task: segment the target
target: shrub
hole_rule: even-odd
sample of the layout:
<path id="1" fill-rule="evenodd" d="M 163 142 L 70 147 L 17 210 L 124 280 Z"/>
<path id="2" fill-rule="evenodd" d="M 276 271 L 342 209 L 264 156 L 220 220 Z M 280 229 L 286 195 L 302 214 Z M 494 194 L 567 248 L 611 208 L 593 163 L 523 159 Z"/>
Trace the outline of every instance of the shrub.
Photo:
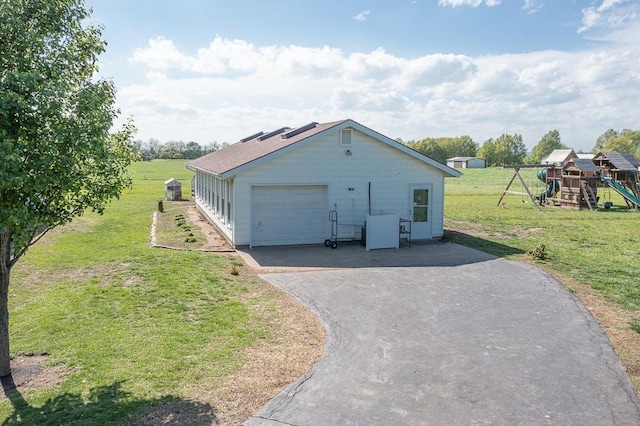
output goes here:
<path id="1" fill-rule="evenodd" d="M 535 260 L 543 260 L 547 258 L 546 248 L 544 244 L 540 245 L 534 249 L 533 249 L 528 252 L 532 257 Z"/>

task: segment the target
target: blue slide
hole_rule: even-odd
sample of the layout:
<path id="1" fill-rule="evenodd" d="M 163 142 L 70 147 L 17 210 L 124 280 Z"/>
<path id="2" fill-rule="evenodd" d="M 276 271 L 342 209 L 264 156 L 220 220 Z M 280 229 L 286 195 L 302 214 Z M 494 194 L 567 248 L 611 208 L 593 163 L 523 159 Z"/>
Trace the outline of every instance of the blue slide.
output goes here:
<path id="1" fill-rule="evenodd" d="M 609 177 L 602 176 L 602 180 L 606 182 L 608 186 L 612 188 L 628 201 L 634 205 L 638 208 L 640 208 L 640 199 L 618 182 L 613 179 Z"/>

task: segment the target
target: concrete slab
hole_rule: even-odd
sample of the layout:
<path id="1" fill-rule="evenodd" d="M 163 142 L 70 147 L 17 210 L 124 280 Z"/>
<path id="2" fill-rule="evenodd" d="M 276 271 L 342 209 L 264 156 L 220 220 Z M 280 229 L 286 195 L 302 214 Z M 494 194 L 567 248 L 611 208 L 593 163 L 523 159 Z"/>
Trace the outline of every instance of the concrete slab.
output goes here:
<path id="1" fill-rule="evenodd" d="M 244 424 L 251 425 L 426 425 L 479 424 L 640 425 L 640 406 L 635 389 L 604 333 L 586 309 L 560 283 L 535 267 L 499 259 L 453 244 L 436 243 L 419 247 L 415 255 L 423 261 L 390 259 L 407 250 L 392 250 L 385 256 L 368 259 L 387 266 L 263 274 L 263 278 L 296 296 L 316 313 L 327 329 L 328 337 L 324 355 L 311 370 L 270 402 Z M 270 268 L 316 268 L 336 264 L 300 253 L 283 251 L 293 258 L 280 258 L 265 249 L 257 258 L 268 259 Z M 326 249 L 330 256 L 339 252 Z"/>
<path id="2" fill-rule="evenodd" d="M 414 243 L 410 246 L 402 244 L 399 249 L 381 249 L 367 251 L 359 242 L 349 243 L 341 243 L 336 250 L 319 245 L 271 247 L 264 247 L 237 250 L 237 254 L 242 257 L 250 267 L 265 273 L 282 272 L 381 267 L 424 266 L 452 266 L 486 261 L 495 257 L 479 251 L 453 244 L 432 241 Z"/>

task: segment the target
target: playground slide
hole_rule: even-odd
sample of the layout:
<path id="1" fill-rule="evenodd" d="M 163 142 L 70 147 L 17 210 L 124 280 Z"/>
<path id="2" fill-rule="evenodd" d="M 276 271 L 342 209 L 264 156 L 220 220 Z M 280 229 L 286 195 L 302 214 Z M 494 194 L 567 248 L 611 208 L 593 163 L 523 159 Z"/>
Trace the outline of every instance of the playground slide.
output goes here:
<path id="1" fill-rule="evenodd" d="M 637 207 L 640 207 L 640 199 L 618 182 L 611 178 L 602 176 L 602 179 L 613 189 L 626 199 Z"/>
<path id="2" fill-rule="evenodd" d="M 542 200 L 546 197 L 551 197 L 559 191 L 559 183 L 556 181 L 552 181 L 548 183 L 547 188 L 540 193 L 539 196 Z M 546 183 L 546 177 L 547 169 L 541 169 L 537 174 L 538 179 Z"/>

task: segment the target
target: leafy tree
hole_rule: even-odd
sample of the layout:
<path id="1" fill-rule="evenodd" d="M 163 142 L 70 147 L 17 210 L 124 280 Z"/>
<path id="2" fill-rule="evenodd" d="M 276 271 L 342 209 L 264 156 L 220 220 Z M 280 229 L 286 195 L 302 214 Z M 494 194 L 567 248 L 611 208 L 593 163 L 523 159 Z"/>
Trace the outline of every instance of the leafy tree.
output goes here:
<path id="1" fill-rule="evenodd" d="M 184 152 L 187 145 L 182 141 L 169 141 L 162 145 L 159 153 L 157 158 L 166 159 L 182 159 L 184 156 Z"/>
<path id="2" fill-rule="evenodd" d="M 542 159 L 553 151 L 557 149 L 566 149 L 567 147 L 562 143 L 559 131 L 557 129 L 547 132 L 541 139 L 538 143 L 532 150 L 531 154 L 528 161 L 532 163 L 539 163 Z"/>
<path id="3" fill-rule="evenodd" d="M 592 151 L 592 153 L 596 154 L 601 151 L 602 151 L 607 142 L 611 139 L 615 138 L 619 136 L 619 134 L 616 130 L 612 129 L 608 129 L 608 130 L 597 138 L 596 143 Z"/>
<path id="4" fill-rule="evenodd" d="M 215 141 L 215 142 L 205 145 L 203 150 L 203 154 L 205 154 L 219 150 L 221 146 L 219 142 Z"/>
<path id="5" fill-rule="evenodd" d="M 444 163 L 447 157 L 447 153 L 445 149 L 440 145 L 436 139 L 432 138 L 428 138 L 417 142 L 409 144 L 408 146 L 413 149 L 439 162 Z"/>
<path id="6" fill-rule="evenodd" d="M 93 79 L 97 66 L 97 56 L 104 51 L 105 43 L 101 38 L 101 30 L 91 25 L 83 26 L 90 13 L 81 0 L 3 0 L 0 4 L 0 198 L 2 205 L 0 212 L 0 376 L 10 375 L 9 350 L 9 319 L 7 303 L 11 269 L 25 252 L 50 229 L 68 222 L 88 209 L 102 213 L 108 201 L 119 196 L 121 190 L 131 184 L 126 170 L 134 157 L 130 144 L 135 129 L 130 122 L 113 135 L 109 131 L 118 112 L 115 108 L 115 91 L 113 82 Z"/>
<path id="7" fill-rule="evenodd" d="M 447 158 L 458 157 L 472 157 L 476 156 L 479 146 L 471 137 L 464 135 L 466 136 L 455 137 L 453 138 L 449 137 L 439 139 L 440 143 L 444 148 L 447 154 Z"/>
<path id="8" fill-rule="evenodd" d="M 147 147 L 150 152 L 154 157 L 158 155 L 160 151 L 160 147 L 161 145 L 159 140 L 154 138 L 149 138 L 146 143 Z"/>
<path id="9" fill-rule="evenodd" d="M 490 139 L 486 140 L 477 152 L 477 156 L 485 160 L 487 166 L 494 166 L 499 164 L 497 153 L 496 143 L 494 139 L 490 138 Z"/>
<path id="10" fill-rule="evenodd" d="M 137 139 L 132 141 L 131 141 L 130 145 L 134 153 L 139 156 L 142 153 L 143 149 L 143 141 L 139 139 Z"/>
<path id="11" fill-rule="evenodd" d="M 497 139 L 496 144 L 499 164 L 505 165 L 510 164 L 516 164 L 523 163 L 524 159 L 527 154 L 527 149 L 524 143 L 521 135 L 517 134 L 512 135 L 504 134 Z"/>
<path id="12" fill-rule="evenodd" d="M 626 129 L 617 134 L 619 136 L 609 138 L 601 150 L 604 151 L 615 151 L 624 154 L 633 154 L 636 158 L 640 158 L 640 130 L 630 130 Z"/>
<path id="13" fill-rule="evenodd" d="M 471 157 L 475 156 L 478 149 L 478 145 L 473 139 L 468 136 L 456 137 L 427 138 L 417 142 L 413 141 L 407 142 L 407 146 L 424 154 L 444 164 L 448 158 L 463 156 L 464 157 Z"/>
<path id="14" fill-rule="evenodd" d="M 202 147 L 197 142 L 191 141 L 186 144 L 184 152 L 184 158 L 189 159 L 194 159 L 200 157 L 203 153 Z"/>
<path id="15" fill-rule="evenodd" d="M 490 139 L 484 142 L 478 153 L 478 157 L 484 158 L 488 166 L 495 166 L 513 164 L 519 164 L 523 162 L 527 152 L 526 146 L 523 141 L 521 135 L 517 134 L 511 135 L 507 134 L 503 134 L 496 140 Z"/>

